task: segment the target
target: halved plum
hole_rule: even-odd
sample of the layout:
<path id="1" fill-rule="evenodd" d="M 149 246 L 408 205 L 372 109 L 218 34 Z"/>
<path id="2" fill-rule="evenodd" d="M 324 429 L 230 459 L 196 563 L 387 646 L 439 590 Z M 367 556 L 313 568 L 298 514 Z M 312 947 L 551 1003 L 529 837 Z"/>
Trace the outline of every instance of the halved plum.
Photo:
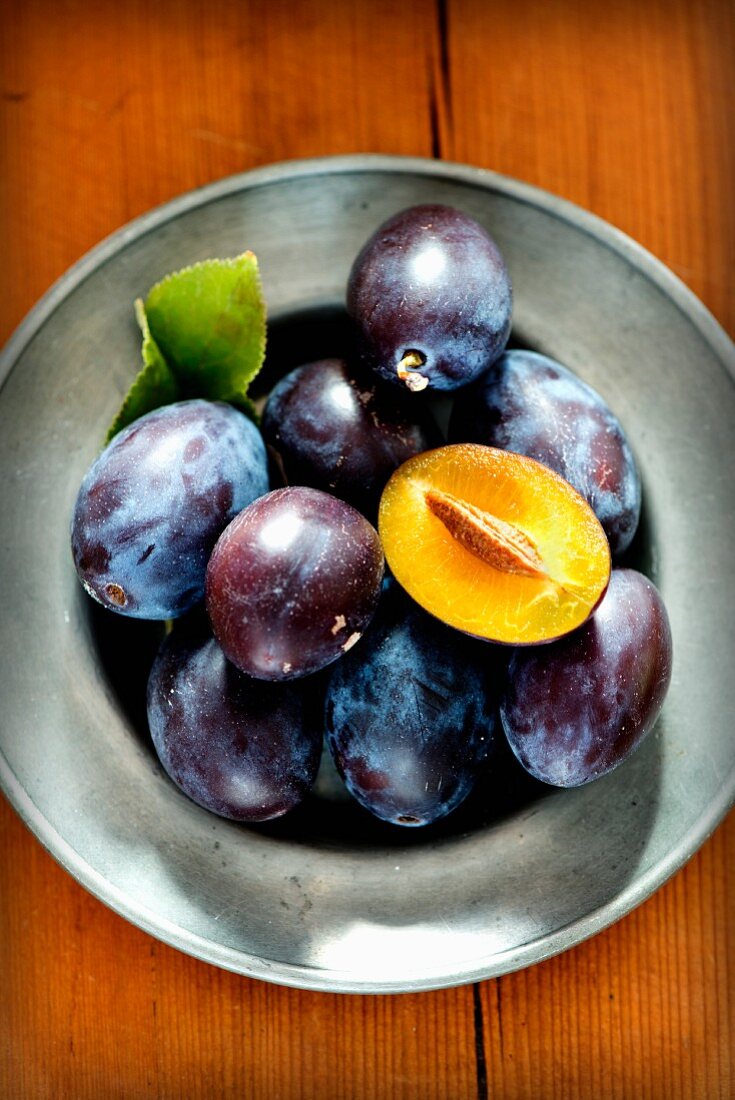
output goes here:
<path id="1" fill-rule="evenodd" d="M 386 559 L 396 579 L 422 607 L 449 625 L 474 636 L 513 645 L 544 643 L 565 635 L 585 622 L 602 599 L 609 581 L 611 565 L 610 548 L 602 526 L 587 503 L 560 475 L 533 459 L 477 444 L 455 444 L 428 451 L 407 461 L 391 476 L 380 502 L 379 528 Z"/>

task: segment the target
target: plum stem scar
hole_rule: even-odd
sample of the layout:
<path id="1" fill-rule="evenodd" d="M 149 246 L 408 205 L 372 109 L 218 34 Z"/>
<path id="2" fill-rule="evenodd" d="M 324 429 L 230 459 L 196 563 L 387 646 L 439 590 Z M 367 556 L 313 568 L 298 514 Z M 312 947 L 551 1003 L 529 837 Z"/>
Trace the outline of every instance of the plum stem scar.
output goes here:
<path id="1" fill-rule="evenodd" d="M 426 388 L 429 383 L 428 378 L 420 373 L 417 369 L 425 364 L 425 357 L 418 351 L 413 350 L 406 352 L 396 367 L 397 376 L 407 387 L 412 392 L 418 392 Z"/>

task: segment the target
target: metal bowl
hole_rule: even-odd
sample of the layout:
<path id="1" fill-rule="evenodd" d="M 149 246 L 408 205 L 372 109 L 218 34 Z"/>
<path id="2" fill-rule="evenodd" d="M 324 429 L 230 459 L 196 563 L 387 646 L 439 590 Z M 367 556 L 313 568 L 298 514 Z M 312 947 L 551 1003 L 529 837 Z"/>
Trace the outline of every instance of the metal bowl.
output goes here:
<path id="1" fill-rule="evenodd" d="M 531 964 L 570 947 L 626 914 L 683 864 L 726 813 L 735 793 L 733 638 L 732 494 L 735 355 L 730 341 L 694 296 L 658 262 L 615 229 L 568 203 L 526 185 L 469 167 L 412 159 L 358 156 L 288 163 L 231 178 L 182 197 L 128 225 L 86 256 L 39 303 L 8 344 L 2 360 L 0 402 L 0 598 L 2 629 L 0 776 L 9 799 L 36 835 L 79 882 L 128 920 L 183 951 L 233 971 L 303 988 L 363 992 L 422 990 L 486 978 Z M 131 302 L 165 273 L 202 258 L 253 249 L 259 256 L 271 318 L 270 375 L 310 356 L 338 351 L 344 338 L 341 309 L 348 270 L 359 247 L 382 220 L 404 206 L 427 201 L 456 204 L 488 226 L 507 258 L 515 289 L 514 341 L 559 358 L 600 391 L 623 422 L 637 454 L 644 483 L 644 520 L 630 559 L 653 578 L 669 607 L 675 643 L 674 677 L 661 720 L 640 751 L 609 776 L 579 790 L 553 791 L 530 781 L 501 750 L 496 765 L 502 782 L 488 783 L 455 816 L 425 830 L 394 830 L 326 792 L 274 825 L 248 828 L 216 818 L 184 798 L 162 773 L 148 740 L 144 710 L 145 677 L 159 628 L 110 616 L 92 606 L 75 579 L 68 543 L 69 518 L 77 488 L 139 363 L 139 342 Z"/>

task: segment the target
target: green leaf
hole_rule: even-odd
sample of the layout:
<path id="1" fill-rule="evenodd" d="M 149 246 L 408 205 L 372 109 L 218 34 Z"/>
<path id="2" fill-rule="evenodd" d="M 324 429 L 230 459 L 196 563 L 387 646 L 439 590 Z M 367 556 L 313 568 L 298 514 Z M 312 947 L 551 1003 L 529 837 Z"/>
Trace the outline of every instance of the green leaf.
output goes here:
<path id="1" fill-rule="evenodd" d="M 135 313 L 143 335 L 141 352 L 144 365 L 129 390 L 118 413 L 109 430 L 105 442 L 107 443 L 123 428 L 139 417 L 160 406 L 174 402 L 180 398 L 181 390 L 174 373 L 166 362 L 150 332 L 144 306 L 141 298 L 135 301 Z"/>
<path id="2" fill-rule="evenodd" d="M 140 299 L 135 302 L 136 315 L 143 334 L 142 355 L 144 365 L 131 387 L 108 433 L 107 442 L 122 428 L 146 412 L 177 400 L 196 397 L 229 402 L 237 406 L 257 421 L 257 411 L 246 390 L 264 362 L 266 335 L 266 311 L 256 257 L 249 251 L 233 259 L 209 259 L 170 274 L 152 288 L 144 304 Z"/>
<path id="3" fill-rule="evenodd" d="M 251 251 L 233 259 L 207 260 L 169 275 L 151 289 L 145 304 L 150 332 L 187 396 L 197 396 L 243 404 L 250 383 L 261 367 L 265 352 L 266 314 L 256 257 Z"/>

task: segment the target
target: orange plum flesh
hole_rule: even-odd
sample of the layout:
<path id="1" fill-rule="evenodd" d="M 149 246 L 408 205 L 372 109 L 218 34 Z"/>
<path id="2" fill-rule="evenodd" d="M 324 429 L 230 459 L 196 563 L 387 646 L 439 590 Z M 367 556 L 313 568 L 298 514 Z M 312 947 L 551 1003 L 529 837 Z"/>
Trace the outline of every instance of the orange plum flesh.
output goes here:
<path id="1" fill-rule="evenodd" d="M 586 621 L 604 596 L 610 577 L 611 561 L 608 539 L 591 508 L 570 484 L 552 470 L 528 457 L 477 444 L 454 444 L 427 451 L 405 462 L 391 477 L 380 501 L 379 528 L 386 559 L 397 581 L 426 610 L 450 626 L 483 639 L 513 645 L 544 643 L 565 635 Z"/>

